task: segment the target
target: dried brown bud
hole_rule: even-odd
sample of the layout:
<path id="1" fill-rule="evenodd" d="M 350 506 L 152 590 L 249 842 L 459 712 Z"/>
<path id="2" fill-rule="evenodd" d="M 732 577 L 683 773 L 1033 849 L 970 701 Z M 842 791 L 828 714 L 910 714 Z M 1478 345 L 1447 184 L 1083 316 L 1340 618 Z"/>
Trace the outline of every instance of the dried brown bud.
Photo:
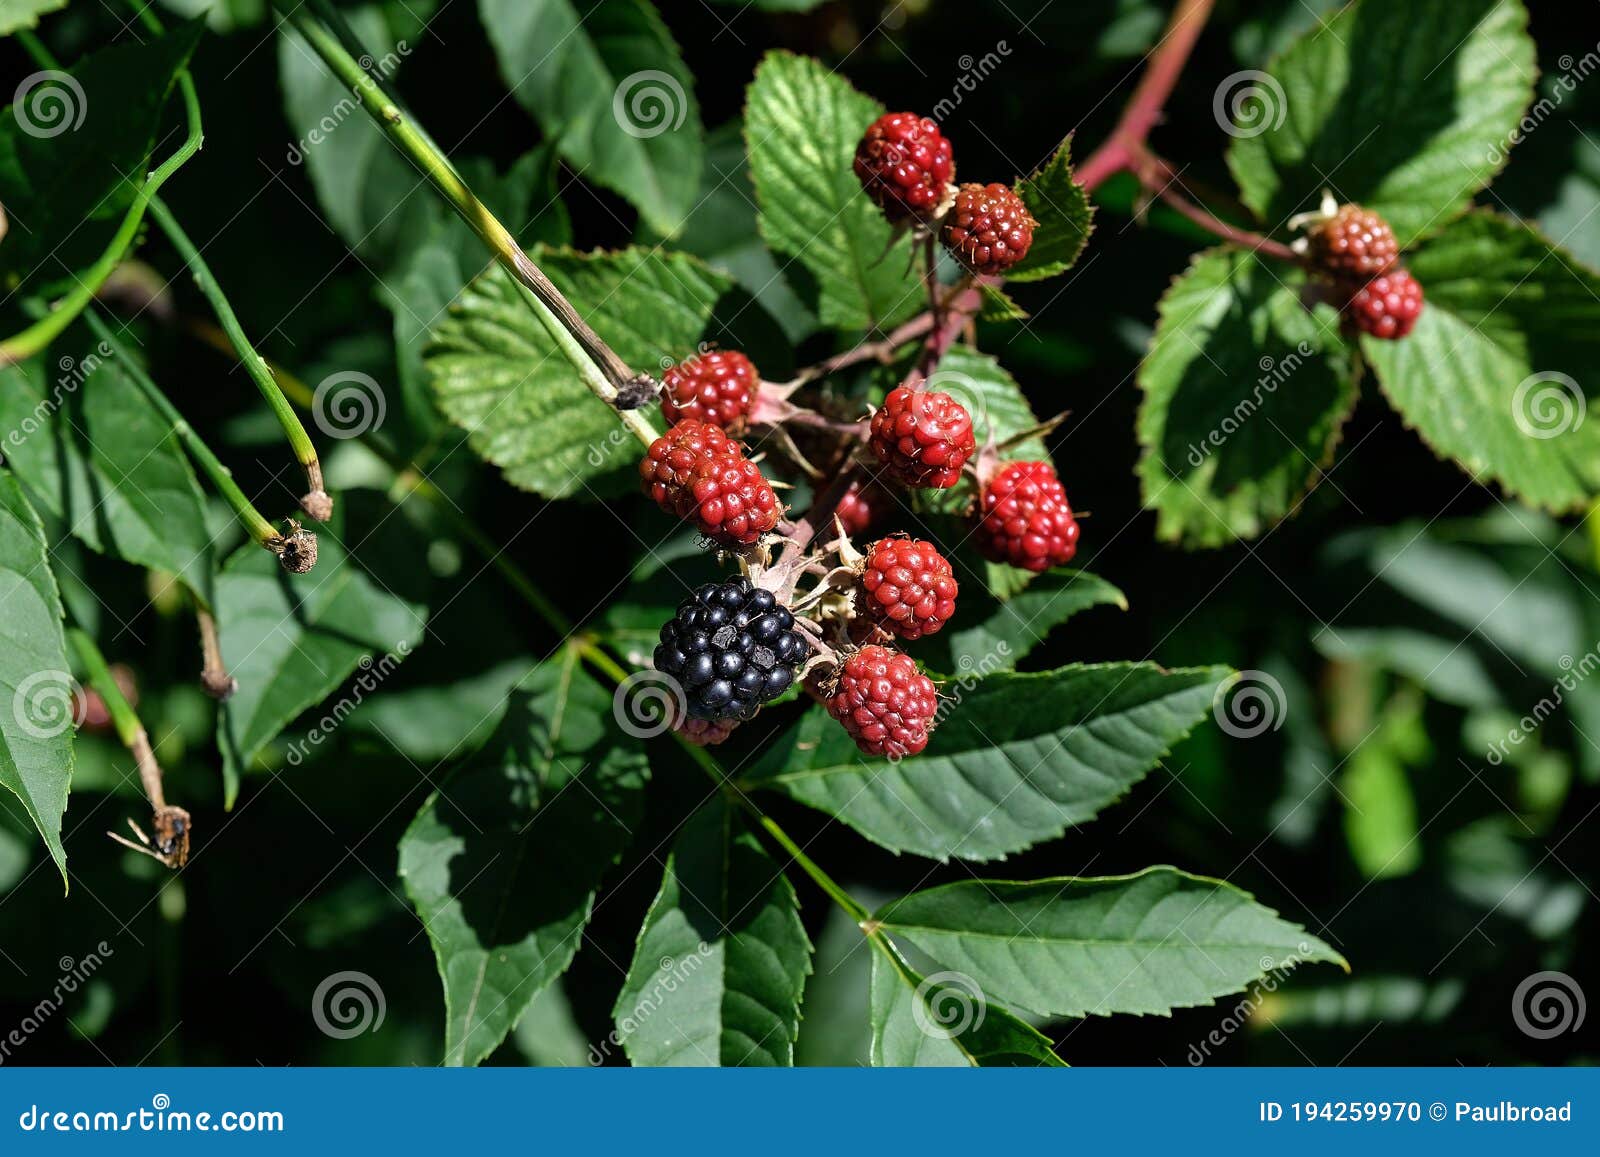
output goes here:
<path id="1" fill-rule="evenodd" d="M 324 490 L 319 489 L 310 492 L 301 498 L 300 505 L 305 514 L 316 522 L 326 522 L 332 517 L 333 509 L 333 498 Z"/>

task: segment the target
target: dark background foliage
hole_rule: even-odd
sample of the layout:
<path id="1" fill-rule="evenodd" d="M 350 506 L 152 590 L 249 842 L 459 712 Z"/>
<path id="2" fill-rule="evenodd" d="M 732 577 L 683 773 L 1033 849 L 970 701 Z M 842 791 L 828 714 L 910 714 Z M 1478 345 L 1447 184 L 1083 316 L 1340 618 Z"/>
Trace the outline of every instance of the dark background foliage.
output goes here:
<path id="1" fill-rule="evenodd" d="M 1169 861 L 1231 879 L 1333 944 L 1353 963 L 1352 976 L 1311 968 L 1264 996 L 1249 1025 L 1210 1051 L 1219 1064 L 1566 1063 L 1596 1055 L 1587 1033 L 1540 1041 L 1520 1033 L 1508 1011 L 1517 982 L 1543 967 L 1596 977 L 1595 841 L 1576 832 L 1600 803 L 1600 787 L 1579 773 L 1537 819 L 1522 805 L 1527 785 L 1463 740 L 1464 713 L 1379 670 L 1331 661 L 1312 645 L 1313 624 L 1343 616 L 1368 579 L 1329 552 L 1345 533 L 1419 520 L 1494 515 L 1502 503 L 1423 447 L 1369 384 L 1331 475 L 1295 518 L 1254 542 L 1195 554 L 1157 543 L 1134 476 L 1135 367 L 1149 340 L 1157 298 L 1204 240 L 1166 213 L 1131 220 L 1132 187 L 1115 180 L 1098 192 L 1097 233 L 1070 277 L 1014 290 L 1032 321 L 984 331 L 982 343 L 1019 378 L 1038 412 L 1073 411 L 1050 443 L 1076 508 L 1087 512 L 1080 563 L 1125 590 L 1131 609 L 1098 608 L 1055 634 L 1023 666 L 1148 656 L 1168 665 L 1215 662 L 1273 671 L 1290 693 L 1288 724 L 1254 740 L 1231 740 L 1210 728 L 1179 747 L 1141 788 L 1095 823 L 1000 866 L 1001 875 L 1111 874 Z M 56 976 L 58 959 L 110 944 L 107 967 L 9 1061 L 24 1063 L 436 1063 L 443 1015 L 427 937 L 395 880 L 395 843 L 438 774 L 353 728 L 331 756 L 249 783 L 236 811 L 224 816 L 205 707 L 187 685 L 192 627 L 123 565 L 81 553 L 64 561 L 69 599 L 94 588 L 106 652 L 138 673 L 147 715 L 182 744 L 168 772 L 204 825 L 195 864 L 161 891 L 158 869 L 123 857 L 103 838 L 135 798 L 96 791 L 126 759 L 110 742 L 85 742 L 66 829 L 76 880 L 67 901 L 28 831 L 0 829 L 10 888 L 0 899 L 0 1030 L 25 1016 Z M 945 122 L 964 173 L 1006 180 L 1035 168 L 1070 129 L 1083 156 L 1109 129 L 1165 16 L 1165 6 L 1132 0 L 830 3 L 794 16 L 674 0 L 661 7 L 689 62 L 707 126 L 736 117 L 756 61 L 775 45 L 813 54 L 892 107 L 927 108 L 952 91 L 963 56 L 1004 40 L 1011 52 Z M 391 372 L 391 323 L 365 266 L 325 224 L 304 168 L 290 164 L 271 23 L 246 19 L 205 41 L 193 67 L 206 115 L 206 148 L 166 192 L 266 352 L 308 381 L 351 363 Z M 431 603 L 426 662 L 405 666 L 391 687 L 438 683 L 548 650 L 559 641 L 425 516 L 393 517 L 355 502 L 343 536 L 394 591 Z M 598 615 L 597 595 L 634 564 L 639 545 L 593 506 L 549 503 L 512 489 L 468 454 L 452 454 L 434 474 L 576 619 Z M 505 93 L 473 5 L 454 2 L 433 16 L 397 84 L 452 155 L 488 157 L 502 170 L 538 140 L 537 127 Z M 657 744 L 647 826 L 610 882 L 564 989 L 584 1035 L 602 1039 L 666 840 L 702 793 L 694 770 Z M 1220 3 L 1154 139 L 1197 189 L 1231 190 L 1210 98 L 1218 78 L 1254 66 L 1331 3 Z M 241 371 L 175 328 L 149 324 L 140 336 L 184 409 L 229 456 L 248 491 L 286 508 L 297 485 Z M 1391 708 L 1427 737 L 1404 771 L 1417 811 L 1419 857 L 1406 873 L 1372 880 L 1351 856 L 1336 748 Z M 1577 222 L 1600 201 L 1600 89 L 1590 80 L 1523 144 L 1485 202 L 1526 218 Z M 849 1064 L 859 1060 L 865 953 L 841 953 L 813 888 L 797 882 L 820 957 L 809 986 L 799 1059 Z M 1185 1063 L 1234 1006 L 1231 998 L 1168 1018 L 1095 1019 L 1047 1028 L 1069 1063 Z M 968 875 L 965 868 L 888 855 L 804 808 L 773 802 L 784 822 L 843 882 L 886 895 Z M 307 1004 L 320 979 L 347 968 L 377 977 L 388 999 L 382 1029 L 346 1042 L 318 1033 Z M 633 209 L 563 170 L 558 181 L 579 248 L 620 246 L 638 233 Z M 1595 3 L 1530 2 L 1544 73 L 1600 43 Z M 108 9 L 81 3 L 50 26 L 64 56 L 119 32 Z M 1558 719 L 1540 740 L 1571 769 L 1590 740 Z M 740 734 L 727 761 L 736 764 L 792 718 L 776 711 Z M 1535 677 L 1508 680 L 1506 708 L 1519 715 L 1548 689 Z M 1600 216 L 1566 239 L 1582 259 L 1600 259 Z M 176 280 L 169 293 L 179 315 L 206 314 L 193 286 Z M 157 235 L 142 256 L 166 277 L 179 263 Z M 9 75 L 27 64 L 11 44 L 0 47 Z M 529 1060 L 514 1039 L 490 1063 Z M 639 524 L 644 504 L 629 497 L 616 512 Z"/>

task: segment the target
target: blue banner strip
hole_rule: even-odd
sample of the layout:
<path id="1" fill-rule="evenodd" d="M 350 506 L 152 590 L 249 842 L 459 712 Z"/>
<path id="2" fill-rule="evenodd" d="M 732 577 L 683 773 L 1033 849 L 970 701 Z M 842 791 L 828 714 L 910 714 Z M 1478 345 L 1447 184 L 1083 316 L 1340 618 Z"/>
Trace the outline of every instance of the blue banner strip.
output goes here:
<path id="1" fill-rule="evenodd" d="M 1108 1153 L 1178 1152 L 1216 1143 L 1279 1144 L 1294 1154 L 1417 1153 L 1432 1145 L 1454 1157 L 1533 1146 L 1545 1154 L 1600 1153 L 1600 1071 L 1592 1069 L 1361 1069 L 777 1070 L 761 1071 L 579 1069 L 23 1069 L 0 1067 L 0 1153 L 251 1151 L 308 1153 L 381 1151 L 457 1153 L 479 1145 L 512 1144 L 518 1153 L 597 1153 L 827 1157 L 879 1147 L 987 1154 L 1066 1153 L 1102 1145 Z"/>

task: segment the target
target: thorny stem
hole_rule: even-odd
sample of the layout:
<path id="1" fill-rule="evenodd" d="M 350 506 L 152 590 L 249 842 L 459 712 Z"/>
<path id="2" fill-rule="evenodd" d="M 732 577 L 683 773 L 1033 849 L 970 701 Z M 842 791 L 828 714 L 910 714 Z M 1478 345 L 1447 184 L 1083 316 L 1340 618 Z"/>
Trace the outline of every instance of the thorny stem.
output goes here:
<path id="1" fill-rule="evenodd" d="M 1150 57 L 1144 73 L 1111 134 L 1077 169 L 1077 182 L 1090 192 L 1109 177 L 1133 166 L 1136 150 L 1142 147 L 1150 132 L 1162 119 L 1165 106 L 1211 13 L 1215 0 L 1178 0 L 1157 48 Z"/>
<path id="2" fill-rule="evenodd" d="M 591 391 L 615 409 L 620 391 L 636 392 L 642 384 L 654 388 L 653 378 L 635 373 L 597 334 L 518 244 L 512 234 L 471 191 L 448 160 L 359 64 L 344 43 L 356 41 L 339 16 L 324 4 L 316 3 L 317 18 L 300 5 L 276 0 L 281 14 L 305 39 L 333 74 L 350 88 L 361 106 L 482 240 L 514 280 L 523 297 Z M 617 409 L 618 418 L 646 446 L 657 436 L 649 418 L 635 409 Z"/>
<path id="3" fill-rule="evenodd" d="M 1142 186 L 1186 218 L 1225 241 L 1245 249 L 1260 253 L 1288 262 L 1297 262 L 1301 259 L 1289 246 L 1258 233 L 1233 226 L 1178 193 L 1173 186 L 1181 186 L 1181 180 L 1171 165 L 1142 146 L 1135 148 L 1134 172 L 1138 175 Z"/>
<path id="4" fill-rule="evenodd" d="M 283 541 L 282 535 L 257 510 L 234 480 L 228 468 L 221 462 L 123 346 L 110 327 L 93 309 L 83 314 L 92 332 L 101 339 L 119 360 L 135 383 L 169 423 L 186 448 L 216 489 L 231 506 L 250 537 L 260 545 L 271 549 Z"/>
<path id="5" fill-rule="evenodd" d="M 151 199 L 150 212 L 188 267 L 197 287 L 207 299 L 230 343 L 237 352 L 240 363 L 251 378 L 282 428 L 307 478 L 307 500 L 316 503 L 311 496 L 325 493 L 318 453 L 304 426 L 274 377 L 268 364 L 252 345 L 221 287 L 198 250 L 167 206 L 158 199 Z M 322 521 L 326 520 L 327 508 L 314 512 L 308 507 L 308 513 Z"/>
<path id="6" fill-rule="evenodd" d="M 874 360 L 887 364 L 903 346 L 926 335 L 934 327 L 934 315 L 930 309 L 898 327 L 881 340 L 863 343 L 801 370 L 789 384 L 799 386 L 864 362 Z"/>
<path id="7" fill-rule="evenodd" d="M 187 136 L 170 157 L 149 173 L 144 183 L 140 185 L 115 234 L 98 259 L 76 279 L 76 285 L 43 317 L 15 335 L 0 342 L 0 366 L 13 364 L 40 353 L 84 311 L 135 242 L 146 210 L 150 207 L 159 188 L 200 149 L 203 139 L 200 108 L 192 80 L 185 69 L 178 76 L 187 122 Z M 55 60 L 36 36 L 25 30 L 17 34 L 25 48 L 42 66 L 56 68 Z"/>

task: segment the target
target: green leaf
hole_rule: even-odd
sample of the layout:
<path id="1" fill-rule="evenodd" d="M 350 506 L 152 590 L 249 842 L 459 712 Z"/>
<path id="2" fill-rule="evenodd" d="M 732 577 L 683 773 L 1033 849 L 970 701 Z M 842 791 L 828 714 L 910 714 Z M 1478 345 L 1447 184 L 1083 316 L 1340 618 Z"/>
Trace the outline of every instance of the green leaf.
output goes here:
<path id="1" fill-rule="evenodd" d="M 1075 266 L 1092 230 L 1093 208 L 1083 188 L 1074 181 L 1070 160 L 1072 138 L 1069 134 L 1044 166 L 1016 185 L 1015 189 L 1037 223 L 1032 243 L 1025 258 L 1006 274 L 1008 280 L 1026 282 L 1057 276 Z"/>
<path id="2" fill-rule="evenodd" d="M 865 130 L 885 109 L 853 88 L 846 79 L 812 59 L 776 50 L 764 56 L 746 95 L 745 130 L 762 234 L 775 252 L 799 261 L 815 280 L 816 308 L 824 324 L 850 330 L 884 329 L 912 314 L 921 305 L 923 289 L 912 260 L 912 239 L 906 235 L 891 243 L 891 227 L 861 189 L 852 169 L 854 151 Z"/>
<path id="3" fill-rule="evenodd" d="M 293 166 L 304 164 L 326 221 L 351 249 L 380 269 L 386 268 L 404 244 L 439 214 L 435 192 L 419 177 L 415 166 L 400 153 L 299 34 L 285 23 L 278 38 L 278 66 L 285 116 L 296 138 L 285 145 L 284 161 Z M 422 24 L 402 5 L 365 5 L 340 11 L 384 82 L 393 82 L 423 33 Z"/>
<path id="4" fill-rule="evenodd" d="M 0 370 L 0 427 L 17 432 L 4 445 L 11 468 L 49 512 L 61 518 L 70 532 L 92 549 L 139 565 L 171 572 L 208 602 L 212 596 L 214 560 L 203 495 L 172 427 L 103 344 L 76 361 L 64 356 L 53 368 L 60 371 L 54 383 L 48 382 L 44 365 L 36 361 Z"/>
<path id="5" fill-rule="evenodd" d="M 924 978 L 910 968 L 886 937 L 878 937 L 878 951 L 871 951 L 871 1056 L 873 1065 L 892 1067 L 1065 1067 L 1046 1037 L 1002 1007 L 986 1001 L 967 976 L 947 972 Z"/>
<path id="6" fill-rule="evenodd" d="M 352 733 L 371 735 L 419 763 L 439 762 L 480 748 L 497 727 L 509 694 L 537 665 L 529 658 L 517 658 L 441 683 L 390 690 L 366 700 L 347 718 L 345 725 Z"/>
<path id="7" fill-rule="evenodd" d="M 525 302 L 509 276 L 497 265 L 473 281 L 435 328 L 425 359 L 441 408 L 451 420 L 466 430 L 475 452 L 502 468 L 509 482 L 552 498 L 606 496 L 630 488 L 639 451 L 610 408 L 591 394 Z M 582 254 L 540 247 L 533 254 L 536 262 L 625 363 L 650 370 L 693 352 L 728 281 L 685 254 L 631 248 L 615 253 Z"/>
<path id="8" fill-rule="evenodd" d="M 1114 605 L 1126 611 L 1127 599 L 1116 587 L 1088 572 L 1060 569 L 1042 574 L 1026 588 L 1003 603 L 973 584 L 963 584 L 958 598 L 958 615 L 937 634 L 911 646 L 913 654 L 935 671 L 959 676 L 1012 669 L 1054 628 L 1080 611 L 1099 605 Z"/>
<path id="9" fill-rule="evenodd" d="M 1137 430 L 1143 453 L 1139 466 L 1145 505 L 1157 512 L 1157 536 L 1193 547 L 1212 547 L 1256 535 L 1297 510 L 1300 500 L 1330 462 L 1343 424 L 1354 406 L 1358 392 L 1334 311 L 1326 305 L 1309 314 L 1298 299 L 1304 275 L 1287 267 L 1271 267 L 1243 251 L 1216 249 L 1199 254 L 1163 297 L 1157 334 L 1137 376 L 1143 395 Z"/>
<path id="10" fill-rule="evenodd" d="M 241 772 L 276 736 L 306 709 L 322 702 L 361 666 L 361 683 L 381 683 L 421 640 L 426 610 L 388 593 L 359 567 L 340 540 L 344 523 L 342 510 L 336 510 L 333 521 L 318 527 L 319 560 L 307 576 L 288 576 L 273 555 L 252 543 L 244 544 L 225 564 L 217 584 L 216 615 L 224 664 L 239 683 L 239 690 L 220 708 L 217 741 L 223 756 L 225 806 L 230 808 L 237 796 Z M 289 759 L 295 764 L 327 738 L 328 723 L 321 719 L 291 745 Z M 329 703 L 329 718 L 339 722 L 371 688 L 351 702 Z"/>
<path id="11" fill-rule="evenodd" d="M 648 914 L 613 1014 L 627 1054 L 637 1066 L 790 1066 L 799 1025 L 801 995 L 810 970 L 811 946 L 800 920 L 797 897 L 783 872 L 742 825 L 729 802 L 718 794 L 685 823 L 673 845 L 662 884 Z"/>
<path id="12" fill-rule="evenodd" d="M 1341 201 L 1355 201 L 1384 215 L 1404 248 L 1457 215 L 1500 169 L 1534 89 L 1536 48 L 1526 31 L 1527 16 L 1519 0 L 1366 0 L 1349 6 L 1295 44 L 1269 68 L 1266 79 L 1244 72 L 1228 79 L 1216 94 L 1219 114 L 1230 101 L 1241 113 L 1227 157 L 1246 204 L 1275 229 L 1293 214 L 1313 206 L 1326 187 Z"/>
<path id="13" fill-rule="evenodd" d="M 1399 877 L 1417 869 L 1422 859 L 1415 799 L 1400 755 L 1380 739 L 1364 741 L 1352 754 L 1340 777 L 1340 795 L 1344 804 L 1343 827 L 1352 859 L 1367 879 Z"/>
<path id="14" fill-rule="evenodd" d="M 592 1062 L 593 1057 L 588 1040 L 577 1021 L 561 985 L 557 983 L 546 987 L 534 998 L 517 1024 L 514 1033 L 514 1041 L 532 1065 L 544 1067 L 582 1067 Z"/>
<path id="15" fill-rule="evenodd" d="M 613 189 L 634 204 L 647 222 L 668 236 L 675 233 L 693 206 L 698 192 L 704 134 L 693 92 L 693 80 L 667 27 L 645 0 L 603 0 L 579 5 L 572 0 L 479 0 L 479 12 L 512 95 L 539 123 L 545 135 L 584 177 Z"/>
<path id="16" fill-rule="evenodd" d="M 60 838 L 73 767 L 73 715 L 70 701 L 73 689 L 62 624 L 62 609 L 40 521 L 11 474 L 0 467 L 0 697 L 0 784 L 16 795 L 39 830 L 66 883 L 66 855 Z"/>
<path id="17" fill-rule="evenodd" d="M 1528 227 L 1489 213 L 1475 212 L 1459 220 L 1409 258 L 1410 267 L 1426 291 L 1426 305 L 1411 335 L 1398 341 L 1363 340 L 1362 347 L 1391 403 L 1437 454 L 1454 460 L 1473 476 L 1493 479 L 1517 498 L 1556 511 L 1576 510 L 1600 490 L 1600 420 L 1584 418 L 1590 402 L 1600 397 L 1594 371 L 1600 351 L 1600 278 Z"/>
<path id="18" fill-rule="evenodd" d="M 1345 963 L 1332 948 L 1229 884 L 1162 866 L 1124 877 L 1058 878 L 1027 882 L 969 880 L 920 892 L 890 904 L 874 917 L 884 930 L 905 938 L 946 967 L 968 975 L 985 998 L 1046 1015 L 1076 1017 L 1117 1013 L 1166 1014 L 1175 1008 L 1210 1005 L 1217 996 L 1239 991 L 1257 977 L 1310 962 Z"/>
<path id="19" fill-rule="evenodd" d="M 1164 670 L 1149 662 L 1070 666 L 1038 674 L 997 673 L 944 687 L 950 707 L 923 754 L 901 763 L 865 757 L 819 706 L 769 746 L 748 775 L 748 786 L 775 789 L 835 817 L 886 848 L 936 858 L 995 859 L 1059 836 L 1069 827 L 1092 818 L 1138 782 L 1178 739 L 1210 712 L 1214 694 L 1228 672 L 1221 668 Z"/>
<path id="20" fill-rule="evenodd" d="M 69 0 L 0 0 L 0 36 L 8 35 L 21 29 L 30 29 L 36 27 L 40 16 L 65 8 Z"/>
<path id="21" fill-rule="evenodd" d="M 446 1010 L 445 1063 L 475 1065 L 497 1047 L 537 995 L 566 969 L 576 952 L 603 873 L 615 862 L 641 817 L 649 766 L 637 742 L 615 731 L 611 695 L 581 668 L 576 650 L 570 649 L 540 667 L 514 698 L 496 735 L 480 755 L 427 800 L 399 843 L 399 874 L 432 942 L 444 986 Z"/>
<path id="22" fill-rule="evenodd" d="M 189 22 L 162 36 L 117 44 L 86 57 L 68 73 L 37 71 L 21 82 L 12 101 L 0 108 L 0 199 L 9 220 L 9 230 L 0 252 L 0 269 L 11 292 L 16 281 L 47 282 L 65 278 L 97 258 L 116 229 L 138 184 L 143 181 L 163 109 L 178 72 L 185 66 L 204 29 L 199 22 Z"/>

